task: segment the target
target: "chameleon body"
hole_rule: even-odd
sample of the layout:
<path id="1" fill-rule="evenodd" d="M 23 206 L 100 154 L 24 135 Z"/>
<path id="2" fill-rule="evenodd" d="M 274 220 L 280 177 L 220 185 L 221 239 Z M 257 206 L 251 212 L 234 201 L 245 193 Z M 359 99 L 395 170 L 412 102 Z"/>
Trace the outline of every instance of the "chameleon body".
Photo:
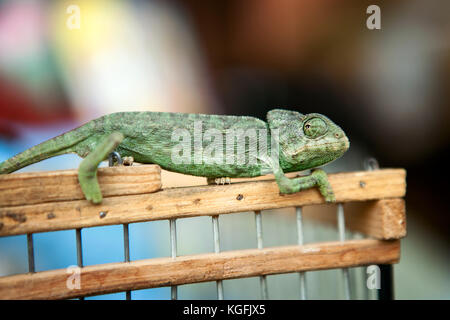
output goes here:
<path id="1" fill-rule="evenodd" d="M 287 194 L 313 187 L 318 187 L 325 200 L 330 202 L 335 200 L 325 172 L 319 169 L 313 171 L 311 175 L 289 179 L 283 173 L 311 169 L 328 163 L 342 156 L 349 147 L 349 142 L 343 130 L 326 117 L 316 113 L 304 115 L 294 111 L 277 109 L 267 112 L 267 122 L 253 117 L 157 112 L 122 112 L 106 115 L 24 151 L 0 164 L 0 174 L 6 174 L 47 158 L 68 153 L 75 153 L 85 159 L 81 162 L 78 172 L 79 183 L 87 199 L 97 204 L 103 200 L 97 180 L 97 167 L 100 162 L 106 160 L 111 152 L 116 151 L 123 157 L 133 157 L 134 161 L 141 163 L 154 163 L 169 171 L 210 178 L 231 177 L 253 177 L 273 173 L 281 193 Z M 243 151 L 244 161 L 237 161 L 238 150 Z"/>

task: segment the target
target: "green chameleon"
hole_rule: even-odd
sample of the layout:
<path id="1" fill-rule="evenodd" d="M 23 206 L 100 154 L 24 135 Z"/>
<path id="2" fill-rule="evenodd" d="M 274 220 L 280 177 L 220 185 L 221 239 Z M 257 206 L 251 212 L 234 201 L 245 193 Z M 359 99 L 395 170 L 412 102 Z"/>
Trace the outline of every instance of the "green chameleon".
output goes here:
<path id="1" fill-rule="evenodd" d="M 292 178 L 285 177 L 284 172 L 293 172 L 318 167 L 341 157 L 349 147 L 349 142 L 343 130 L 326 117 L 315 113 L 304 115 L 294 111 L 276 109 L 268 112 L 267 123 L 255 117 L 154 112 L 123 112 L 106 115 L 92 121 L 22 152 L 0 164 L 0 174 L 6 174 L 42 160 L 62 154 L 75 153 L 84 159 L 79 166 L 78 177 L 81 188 L 87 200 L 97 203 L 102 202 L 102 196 L 97 179 L 97 168 L 100 162 L 106 160 L 111 152 L 116 152 L 121 156 L 140 163 L 151 163 L 160 165 L 163 169 L 184 174 L 206 177 L 210 180 L 220 178 L 254 177 L 273 173 L 281 194 L 293 193 L 316 186 L 327 202 L 334 202 L 335 198 L 325 172 L 320 169 L 313 170 L 310 175 Z"/>

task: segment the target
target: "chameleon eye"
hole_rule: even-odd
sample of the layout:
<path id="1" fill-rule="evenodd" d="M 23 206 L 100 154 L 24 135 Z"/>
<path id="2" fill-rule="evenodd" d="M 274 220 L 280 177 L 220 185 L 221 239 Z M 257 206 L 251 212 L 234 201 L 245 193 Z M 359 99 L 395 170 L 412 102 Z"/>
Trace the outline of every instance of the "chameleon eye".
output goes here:
<path id="1" fill-rule="evenodd" d="M 327 131 L 327 127 L 326 122 L 319 118 L 310 118 L 304 125 L 304 131 L 305 135 L 309 137 L 314 139 L 322 135 Z"/>

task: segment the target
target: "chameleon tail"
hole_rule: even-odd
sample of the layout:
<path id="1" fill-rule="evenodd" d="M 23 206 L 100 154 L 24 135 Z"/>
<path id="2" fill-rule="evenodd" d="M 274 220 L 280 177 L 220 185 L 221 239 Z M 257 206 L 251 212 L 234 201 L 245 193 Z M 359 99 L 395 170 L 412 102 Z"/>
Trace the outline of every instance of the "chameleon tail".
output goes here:
<path id="1" fill-rule="evenodd" d="M 24 167 L 51 157 L 63 154 L 74 152 L 72 147 L 89 137 L 93 132 L 88 129 L 89 123 L 82 126 L 48 140 L 22 152 L 0 163 L 0 174 L 7 174 L 18 170 Z"/>

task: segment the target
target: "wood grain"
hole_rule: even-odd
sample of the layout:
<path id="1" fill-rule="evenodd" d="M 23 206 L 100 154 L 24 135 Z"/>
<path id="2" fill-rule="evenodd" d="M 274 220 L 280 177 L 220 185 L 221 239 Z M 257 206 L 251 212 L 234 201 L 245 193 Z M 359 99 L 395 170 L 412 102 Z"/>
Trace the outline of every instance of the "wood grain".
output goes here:
<path id="1" fill-rule="evenodd" d="M 85 199 L 78 182 L 77 170 L 59 170 L 55 171 L 16 173 L 4 175 L 0 175 L 0 207 L 37 204 L 41 203 Z M 113 196 L 141 194 L 157 191 L 161 188 L 161 170 L 159 166 L 155 165 L 148 165 L 144 166 L 121 166 L 101 168 L 98 169 L 98 178 L 103 197 L 109 197 Z"/>
<path id="2" fill-rule="evenodd" d="M 358 232 L 370 237 L 387 240 L 392 239 L 399 239 L 406 236 L 406 224 L 405 203 L 403 199 L 398 198 L 387 199 L 358 202 L 350 202 L 344 204 L 345 220 L 346 229 L 354 232 Z M 304 218 L 327 224 L 337 225 L 337 221 L 336 206 L 328 205 L 326 206 L 317 206 L 304 208 L 303 213 Z"/>
<path id="3" fill-rule="evenodd" d="M 0 208 L 0 236 L 99 226 L 157 220 L 260 210 L 319 204 L 323 204 L 324 200 L 316 188 L 289 195 L 280 195 L 276 182 L 271 180 L 239 183 L 228 185 L 216 185 L 179 188 L 170 188 L 147 194 L 116 196 L 106 197 L 100 205 L 93 205 L 85 200 L 63 201 Z M 337 202 L 360 201 L 389 198 L 403 197 L 406 189 L 405 176 L 405 169 L 385 169 L 384 170 L 330 174 L 329 179 L 335 193 Z"/>
<path id="4" fill-rule="evenodd" d="M 382 241 L 369 239 L 340 242 L 319 243 L 300 246 L 290 246 L 243 250 L 185 256 L 174 258 L 162 258 L 134 261 L 126 263 L 115 263 L 82 267 L 80 275 L 80 289 L 68 289 L 67 282 L 71 274 L 65 269 L 46 271 L 33 274 L 23 274 L 4 277 L 0 277 L 0 299 L 58 299 L 123 291 L 177 285 L 200 282 L 293 272 L 360 266 L 374 264 L 390 264 L 398 262 L 400 253 L 400 244 L 399 240 L 391 241 Z"/>

